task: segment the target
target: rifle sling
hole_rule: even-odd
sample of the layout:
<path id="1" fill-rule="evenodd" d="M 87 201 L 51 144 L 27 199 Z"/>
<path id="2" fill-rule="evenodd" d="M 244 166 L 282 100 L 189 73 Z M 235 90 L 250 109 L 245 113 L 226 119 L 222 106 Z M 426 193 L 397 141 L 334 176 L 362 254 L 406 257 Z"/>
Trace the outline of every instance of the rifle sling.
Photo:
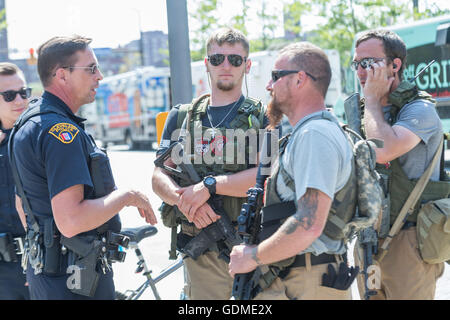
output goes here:
<path id="1" fill-rule="evenodd" d="M 405 202 L 400 212 L 391 228 L 387 237 L 381 246 L 380 254 L 377 259 L 380 263 L 382 259 L 383 259 L 387 252 L 391 241 L 393 238 L 399 231 L 402 227 L 409 213 L 413 211 L 416 204 L 423 192 L 431 176 L 433 170 L 438 161 L 439 157 L 439 151 L 442 150 L 444 137 L 442 137 L 440 144 L 435 153 L 431 162 L 426 170 L 417 182 L 414 188 L 409 196 Z"/>

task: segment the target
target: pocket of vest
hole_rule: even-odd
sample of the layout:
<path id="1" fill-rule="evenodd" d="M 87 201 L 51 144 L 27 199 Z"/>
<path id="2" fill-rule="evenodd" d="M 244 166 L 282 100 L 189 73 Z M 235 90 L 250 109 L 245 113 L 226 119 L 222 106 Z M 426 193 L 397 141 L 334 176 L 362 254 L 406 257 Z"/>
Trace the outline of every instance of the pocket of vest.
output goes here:
<path id="1" fill-rule="evenodd" d="M 176 212 L 174 207 L 167 204 L 168 203 L 163 202 L 160 207 L 159 209 L 161 216 L 162 221 L 164 226 L 171 228 L 177 226 L 177 221 Z"/>
<path id="2" fill-rule="evenodd" d="M 112 192 L 115 188 L 115 184 L 112 173 L 108 157 L 103 152 L 95 151 L 89 155 L 90 159 L 90 163 L 89 168 L 92 181 L 94 189 L 95 198 L 99 198 L 104 196 Z"/>
<path id="3" fill-rule="evenodd" d="M 417 220 L 417 234 L 419 250 L 423 260 L 427 263 L 432 264 L 440 263 L 450 259 L 450 198 L 446 198 L 427 202 L 422 206 L 419 212 Z"/>
<path id="4" fill-rule="evenodd" d="M 48 274 L 56 274 L 61 272 L 61 254 L 60 235 L 56 231 L 56 227 L 52 218 L 45 220 L 44 225 L 44 243 L 45 249 L 44 266 L 43 271 Z"/>

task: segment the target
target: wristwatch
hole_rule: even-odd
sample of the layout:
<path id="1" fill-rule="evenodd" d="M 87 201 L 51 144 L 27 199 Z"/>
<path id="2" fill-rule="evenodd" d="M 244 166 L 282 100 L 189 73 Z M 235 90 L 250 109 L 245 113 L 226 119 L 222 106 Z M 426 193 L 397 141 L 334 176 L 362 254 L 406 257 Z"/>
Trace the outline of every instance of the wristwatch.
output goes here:
<path id="1" fill-rule="evenodd" d="M 208 190 L 210 194 L 210 195 L 214 195 L 216 192 L 216 180 L 214 176 L 210 175 L 208 176 L 207 176 L 203 179 L 203 183 L 204 185 Z"/>

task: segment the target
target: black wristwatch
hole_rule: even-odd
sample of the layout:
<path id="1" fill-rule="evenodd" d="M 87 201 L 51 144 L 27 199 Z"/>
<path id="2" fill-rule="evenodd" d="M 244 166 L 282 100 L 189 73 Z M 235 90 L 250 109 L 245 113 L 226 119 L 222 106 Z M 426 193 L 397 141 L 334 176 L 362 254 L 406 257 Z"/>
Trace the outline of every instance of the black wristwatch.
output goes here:
<path id="1" fill-rule="evenodd" d="M 210 195 L 214 195 L 216 192 L 216 180 L 214 176 L 210 175 L 208 176 L 207 176 L 203 179 L 203 183 L 204 185 L 208 190 L 210 194 Z"/>

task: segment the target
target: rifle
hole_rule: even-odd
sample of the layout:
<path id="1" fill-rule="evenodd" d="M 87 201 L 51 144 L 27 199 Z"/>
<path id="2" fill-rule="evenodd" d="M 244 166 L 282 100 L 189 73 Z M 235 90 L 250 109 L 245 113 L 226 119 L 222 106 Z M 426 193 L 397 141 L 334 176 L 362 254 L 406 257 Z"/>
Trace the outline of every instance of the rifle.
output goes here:
<path id="1" fill-rule="evenodd" d="M 247 193 L 248 197 L 247 202 L 243 204 L 240 215 L 238 218 L 238 233 L 243 236 L 244 244 L 249 245 L 258 244 L 258 235 L 260 230 L 261 216 L 261 210 L 263 206 L 264 184 L 269 174 L 263 174 L 261 169 L 270 167 L 271 161 L 265 163 L 261 158 L 258 168 L 255 186 L 249 189 Z M 237 300 L 249 300 L 256 296 L 260 291 L 259 282 L 260 278 L 268 271 L 269 267 L 263 266 L 245 274 L 236 274 L 234 280 L 232 291 L 232 296 Z M 271 144 L 271 132 L 266 130 L 265 134 L 263 147 L 261 153 L 263 158 L 266 154 L 270 160 L 272 155 Z"/>
<path id="2" fill-rule="evenodd" d="M 364 267 L 362 271 L 364 275 L 365 287 L 364 299 L 367 300 L 373 295 L 377 295 L 377 292 L 368 288 L 368 269 L 373 263 L 373 256 L 377 254 L 378 242 L 378 235 L 376 230 L 371 226 L 358 232 L 358 237 L 359 243 L 364 253 Z M 361 136 L 361 118 L 360 97 L 359 93 L 354 93 L 344 101 L 344 108 L 347 120 L 348 127 L 360 136 Z"/>
<path id="3" fill-rule="evenodd" d="M 230 254 L 233 246 L 238 245 L 243 241 L 233 226 L 229 217 L 223 207 L 223 196 L 215 194 L 210 197 L 207 202 L 211 207 L 213 211 L 222 217 L 215 222 L 202 229 L 198 235 L 191 239 L 181 248 L 179 248 L 180 251 L 195 260 L 207 250 L 211 248 L 212 245 L 216 243 L 219 250 L 219 257 L 228 263 Z M 192 164 L 182 160 L 175 169 L 164 164 L 167 159 L 171 157 L 173 152 L 178 152 L 178 154 L 183 160 L 184 152 L 184 147 L 182 142 L 173 142 L 169 148 L 154 161 L 155 166 L 163 169 L 174 178 L 186 185 L 192 185 L 201 182 L 202 180 L 195 170 Z"/>

